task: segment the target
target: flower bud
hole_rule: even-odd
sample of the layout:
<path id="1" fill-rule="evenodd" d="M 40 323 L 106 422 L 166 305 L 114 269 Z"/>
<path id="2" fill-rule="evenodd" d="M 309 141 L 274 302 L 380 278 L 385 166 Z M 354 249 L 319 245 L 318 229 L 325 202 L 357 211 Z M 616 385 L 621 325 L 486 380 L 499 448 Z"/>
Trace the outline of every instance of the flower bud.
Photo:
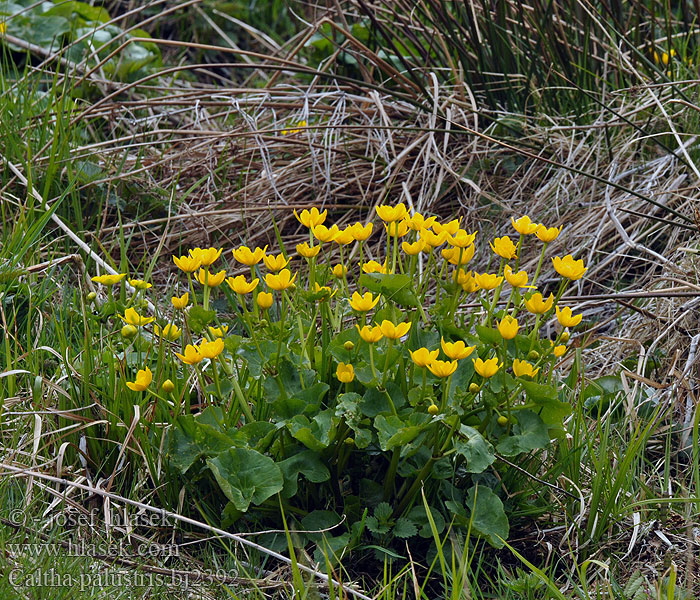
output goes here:
<path id="1" fill-rule="evenodd" d="M 343 346 L 345 350 L 349 351 L 353 350 L 355 346 L 353 342 L 349 340 L 345 342 Z"/>
<path id="2" fill-rule="evenodd" d="M 504 427 L 508 424 L 509 421 L 507 417 L 503 415 L 500 415 L 497 420 L 499 426 Z"/>
<path id="3" fill-rule="evenodd" d="M 431 404 L 428 408 L 428 413 L 433 416 L 437 415 L 439 412 L 439 407 L 436 405 L 435 404 Z"/>
<path id="4" fill-rule="evenodd" d="M 165 393 L 169 393 L 173 392 L 175 388 L 175 384 L 169 379 L 166 379 L 163 383 L 161 387 L 162 389 Z"/>
<path id="5" fill-rule="evenodd" d="M 121 329 L 121 336 L 127 339 L 133 339 L 137 334 L 137 329 L 134 325 L 126 324 Z"/>
<path id="6" fill-rule="evenodd" d="M 480 391 L 480 387 L 479 385 L 475 383 L 471 383 L 468 389 L 470 393 L 474 393 L 475 394 L 479 392 Z"/>
<path id="7" fill-rule="evenodd" d="M 346 439 L 345 437 L 344 443 L 349 446 L 354 444 L 355 440 L 351 437 L 347 437 Z"/>
<path id="8" fill-rule="evenodd" d="M 537 351 L 533 350 L 528 353 L 527 358 L 530 361 L 535 361 L 539 359 L 540 355 Z"/>
<path id="9" fill-rule="evenodd" d="M 560 340 L 562 343 L 566 343 L 568 342 L 570 338 L 570 334 L 568 331 L 564 331 L 560 336 Z"/>
<path id="10" fill-rule="evenodd" d="M 96 292 L 92 291 L 89 294 L 88 292 L 87 298 L 88 302 L 92 302 L 96 299 L 97 295 Z"/>

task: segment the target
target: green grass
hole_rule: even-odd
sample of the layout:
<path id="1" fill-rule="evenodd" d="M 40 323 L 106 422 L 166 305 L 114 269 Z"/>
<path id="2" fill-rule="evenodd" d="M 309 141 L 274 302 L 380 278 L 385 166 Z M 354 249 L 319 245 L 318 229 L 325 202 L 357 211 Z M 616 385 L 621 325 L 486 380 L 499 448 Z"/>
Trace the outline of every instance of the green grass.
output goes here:
<path id="1" fill-rule="evenodd" d="M 112 180 L 113 173 L 140 168 L 150 157 L 145 149 L 125 143 L 124 152 L 75 158 L 74 149 L 130 134 L 127 125 L 113 126 L 108 117 L 83 118 L 82 110 L 101 96 L 100 89 L 76 85 L 76 77 L 61 77 L 59 67 L 33 71 L 37 58 L 4 46 L 0 76 L 0 138 L 3 142 L 0 248 L 0 463 L 84 483 L 86 475 L 125 499 L 167 509 L 214 527 L 220 517 L 213 491 L 183 484 L 160 459 L 160 433 L 138 427 L 126 438 L 135 415 L 132 402 L 115 392 L 124 367 L 138 362 L 138 355 L 115 358 L 123 347 L 109 324 L 110 310 L 87 299 L 96 263 L 56 228 L 59 218 L 114 268 L 151 274 L 166 282 L 157 230 L 145 244 L 133 223 L 167 216 L 171 196 L 179 204 L 206 192 L 210 175 L 183 167 L 164 187 L 135 176 Z M 692 544 L 683 544 L 700 522 L 700 467 L 697 410 L 692 425 L 690 450 L 681 449 L 676 399 L 663 389 L 620 389 L 599 393 L 599 401 L 587 403 L 585 373 L 579 368 L 573 378 L 566 437 L 521 465 L 530 473 L 509 473 L 514 536 L 507 547 L 496 552 L 475 537 L 433 530 L 432 550 L 419 560 L 378 561 L 372 551 L 319 565 L 321 573 L 376 598 L 620 599 L 697 597 Z M 339 33 L 340 17 L 300 52 L 299 62 L 323 69 L 341 43 L 347 43 L 331 71 L 354 92 L 365 83 L 430 113 L 432 70 L 444 88 L 468 87 L 478 97 L 478 113 L 497 140 L 537 149 L 538 139 L 528 140 L 533 124 L 547 136 L 552 123 L 589 124 L 601 113 L 610 119 L 635 97 L 642 76 L 658 82 L 668 81 L 649 50 L 674 47 L 682 58 L 698 56 L 690 21 L 679 7 L 667 13 L 659 2 L 596 3 L 594 17 L 603 19 L 603 29 L 575 1 L 563 5 L 576 18 L 557 30 L 550 16 L 555 4 L 535 3 L 531 14 L 517 10 L 518 3 L 500 3 L 494 14 L 479 5 L 478 32 L 472 15 L 444 2 L 434 0 L 417 3 L 413 23 L 391 18 L 391 3 L 358 3 L 358 19 L 349 14 L 352 37 Z M 0 552 L 6 561 L 0 572 L 0 596 L 19 599 L 36 593 L 34 574 L 50 573 L 63 584 L 51 588 L 50 598 L 128 598 L 135 592 L 155 598 L 180 598 L 187 583 L 215 598 L 346 598 L 337 583 L 328 588 L 307 572 L 313 562 L 292 532 L 281 531 L 276 547 L 293 561 L 291 568 L 255 549 L 246 550 L 200 526 L 176 524 L 138 526 L 129 537 L 117 529 L 109 533 L 100 499 L 65 485 L 0 469 Z M 599 129 L 601 144 L 612 157 L 636 134 L 639 161 L 670 150 L 680 154 L 665 121 L 646 107 L 623 130 Z M 256 173 L 245 169 L 260 157 L 250 137 L 241 136 L 220 152 L 211 169 L 215 179 L 214 206 L 225 206 L 229 189 L 241 190 Z M 112 563 L 109 557 L 65 556 L 65 544 L 81 539 L 95 547 L 121 543 L 177 544 L 178 557 L 131 555 L 132 563 Z M 266 14 L 239 2 L 230 12 L 283 44 L 301 29 L 281 2 L 266 3 Z M 515 178 L 537 162 L 501 148 L 507 155 L 489 156 L 464 171 L 471 178 L 487 171 L 495 182 L 504 163 Z M 153 34 L 185 39 L 194 11 L 153 24 Z M 682 136 L 696 131 L 697 111 L 685 108 L 670 115 Z M 164 60 L 220 58 L 195 47 L 182 54 L 164 52 Z M 695 227 L 690 210 L 668 207 L 662 218 L 684 218 L 686 227 Z M 292 161 L 299 156 L 268 141 L 274 160 Z M 240 579 L 196 582 L 196 570 Z M 664 101 L 686 97 L 692 89 L 668 86 Z M 506 209 L 491 203 L 482 211 L 495 221 L 503 218 Z M 246 34 L 238 41 L 244 49 L 261 49 L 256 37 Z M 653 393 L 659 404 L 651 410 L 636 410 L 639 403 Z M 313 80 L 309 72 L 282 77 L 296 85 Z M 677 60 L 673 80 L 696 75 Z M 196 33 L 206 42 L 210 33 L 205 21 L 196 20 Z M 620 361 L 610 361 L 605 374 L 619 379 Z M 398 133 L 415 131 L 415 123 L 397 122 Z M 9 162 L 27 178 L 28 186 L 18 184 Z M 90 512 L 89 522 L 75 525 L 65 521 Z M 116 499 L 110 505 L 113 517 L 127 509 Z M 615 43 L 631 56 L 632 66 L 621 61 Z M 214 228 L 209 234 L 234 237 L 239 233 Z M 639 14 L 649 19 L 648 35 L 638 25 Z M 146 101 L 156 92 L 135 86 Z M 139 105 L 133 116 L 144 118 L 149 110 Z M 220 23 L 228 35 L 237 29 L 225 20 Z M 671 549 L 654 531 L 678 543 Z M 297 98 L 284 116 L 298 114 Z M 105 226 L 113 228 L 109 235 L 96 236 Z M 287 226 L 280 235 L 282 239 L 295 233 Z M 263 79 L 251 79 L 251 87 L 264 85 Z M 356 40 L 370 51 L 358 54 Z M 177 569 L 170 579 L 159 570 Z M 443 120 L 432 133 L 445 133 Z M 251 536 L 264 545 L 271 537 Z M 458 194 L 443 196 L 456 205 Z M 677 235 L 672 227 L 660 237 Z M 653 552 L 640 553 L 654 541 Z M 37 189 L 41 202 L 27 191 Z"/>

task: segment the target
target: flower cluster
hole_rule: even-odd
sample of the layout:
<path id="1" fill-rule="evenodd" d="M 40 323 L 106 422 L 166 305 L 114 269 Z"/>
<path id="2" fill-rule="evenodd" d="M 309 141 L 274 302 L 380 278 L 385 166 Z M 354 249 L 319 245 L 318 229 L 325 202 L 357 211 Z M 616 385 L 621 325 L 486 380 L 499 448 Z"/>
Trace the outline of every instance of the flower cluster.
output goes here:
<path id="1" fill-rule="evenodd" d="M 409 334 L 415 323 L 421 328 L 433 326 L 422 307 L 432 290 L 449 320 L 454 318 L 463 299 L 473 293 L 492 294 L 480 297 L 484 309 L 481 326 L 494 325 L 503 342 L 526 337 L 532 342 L 527 353 L 535 363 L 512 356 L 509 363 L 515 378 L 535 378 L 544 362 L 534 350 L 539 325 L 553 309 L 563 330 L 557 342 L 569 337 L 564 329 L 578 326 L 583 315 L 574 315 L 571 308 L 556 305 L 568 281 L 579 280 L 586 272 L 583 262 L 568 255 L 551 259 L 554 269 L 563 278 L 559 291 L 546 297 L 535 288 L 546 246 L 558 237 L 562 229 L 532 222 L 526 215 L 510 222 L 519 238 L 504 235 L 489 242 L 489 247 L 501 262 L 498 271 L 481 273 L 465 269 L 475 256 L 477 234 L 464 229 L 460 218 L 443 223 L 435 217 L 410 212 L 402 202 L 394 206 L 382 205 L 375 208 L 387 239 L 385 261 L 364 260 L 364 244 L 372 235 L 375 224 L 358 222 L 340 228 L 327 223 L 328 210 L 309 209 L 293 215 L 309 232 L 308 242 L 296 244 L 297 255 L 307 263 L 305 288 L 293 299 L 287 293 L 296 290 L 299 273 L 291 271 L 291 257 L 283 252 L 269 255 L 267 246 L 253 248 L 243 245 L 230 251 L 235 262 L 249 269 L 249 275 L 227 276 L 226 270 L 212 268 L 222 255 L 222 248 L 195 248 L 180 256 L 173 256 L 173 263 L 187 276 L 189 291 L 171 298 L 172 307 L 183 315 L 179 326 L 173 318 L 161 325 L 154 317 L 141 315 L 132 305 L 124 309 L 122 335 L 131 339 L 145 326 L 153 323 L 153 335 L 171 344 L 182 339 L 180 350 L 172 353 L 185 365 L 197 366 L 205 359 L 215 360 L 222 354 L 228 326 L 220 323 L 203 331 L 199 344 L 191 343 L 193 331 L 182 337 L 188 306 L 198 306 L 195 282 L 201 286 L 202 309 L 208 312 L 212 293 L 224 282 L 238 300 L 239 314 L 251 335 L 275 302 L 274 294 L 279 292 L 277 311 L 280 322 L 285 314 L 300 313 L 299 301 L 325 302 L 340 292 L 333 316 L 340 317 L 343 305 L 356 315 L 355 327 L 361 343 L 368 344 L 371 373 L 379 381 L 387 380 L 377 372 L 371 347 L 385 340 L 389 347 Z M 409 345 L 408 351 L 412 364 L 439 379 L 449 378 L 456 372 L 459 362 L 471 356 L 472 369 L 484 380 L 494 377 L 508 361 L 508 352 L 496 347 L 490 349 L 464 340 L 440 337 L 440 349 Z M 381 293 L 382 285 L 373 290 L 365 288 L 378 282 L 367 277 L 407 276 L 418 296 L 419 303 L 408 319 L 403 319 L 399 304 Z M 524 240 L 532 234 L 544 244 L 534 277 L 519 267 Z M 331 243 L 339 250 L 340 262 L 323 270 L 318 260 L 322 249 Z M 355 378 L 354 365 L 339 360 L 336 371 L 338 381 L 349 385 Z M 352 243 L 359 244 L 360 274 L 351 272 L 344 251 Z M 126 274 L 94 276 L 93 281 L 109 286 L 120 284 Z M 567 348 L 562 343 L 554 343 L 547 354 L 560 358 Z M 151 288 L 151 284 L 139 279 L 128 279 L 137 292 Z M 523 312 L 533 314 L 535 321 L 528 334 Z M 504 310 L 500 299 L 507 283 L 511 291 Z M 152 381 L 141 376 L 137 387 L 146 389 Z M 472 313 L 469 325 L 473 327 L 479 319 Z M 314 332 L 308 332 L 307 341 L 315 340 Z M 313 353 L 308 347 L 305 354 L 310 361 Z M 373 310 L 383 318 L 369 317 Z M 431 279 L 438 288 L 430 288 Z M 441 288 L 447 291 L 441 299 Z"/>
<path id="2" fill-rule="evenodd" d="M 559 383 L 571 330 L 581 325 L 582 315 L 561 301 L 568 285 L 586 276 L 584 261 L 569 255 L 552 257 L 552 265 L 560 279 L 543 287 L 539 277 L 549 247 L 563 229 L 533 222 L 526 216 L 511 220 L 509 230 L 485 242 L 460 219 L 445 220 L 412 212 L 402 203 L 376 207 L 377 219 L 340 225 L 328 223 L 328 211 L 315 208 L 294 212 L 302 238 L 293 250 L 281 247 L 194 248 L 172 258 L 181 278 L 165 307 L 156 303 L 155 315 L 144 297 L 153 287 L 143 279 L 129 279 L 133 294 L 124 294 L 125 273 L 93 278 L 106 287 L 121 329 L 118 348 L 124 389 L 153 397 L 149 419 L 178 430 L 170 439 L 170 456 L 183 474 L 198 457 L 220 484 L 214 454 L 230 446 L 264 470 L 265 482 L 278 481 L 291 496 L 296 488 L 278 466 L 313 462 L 311 486 L 332 480 L 323 469 L 335 468 L 334 481 L 342 480 L 345 468 L 354 469 L 362 481 L 381 463 L 381 495 L 394 506 L 395 517 L 408 514 L 436 460 L 453 469 L 451 480 L 485 470 L 498 452 L 513 457 L 563 430 L 567 409 L 559 399 Z M 330 495 L 301 492 L 296 501 L 319 497 L 322 504 L 343 502 L 344 495 L 329 483 Z M 222 488 L 241 514 L 249 508 L 242 494 L 230 494 L 231 479 Z M 489 254 L 488 270 L 470 268 L 479 246 Z M 472 463 L 471 443 L 486 459 Z M 262 488 L 276 494 L 282 489 L 266 483 Z M 178 455 L 191 435 L 191 451 Z M 197 441 L 209 436 L 217 441 L 210 446 Z M 541 334 L 546 330 L 556 331 L 552 339 Z"/>

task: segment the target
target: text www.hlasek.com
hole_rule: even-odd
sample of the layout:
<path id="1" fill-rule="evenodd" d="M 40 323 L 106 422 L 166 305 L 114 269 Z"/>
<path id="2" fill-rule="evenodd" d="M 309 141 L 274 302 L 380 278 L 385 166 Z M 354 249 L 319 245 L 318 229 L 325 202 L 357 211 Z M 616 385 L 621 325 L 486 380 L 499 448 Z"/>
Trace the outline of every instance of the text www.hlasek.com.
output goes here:
<path id="1" fill-rule="evenodd" d="M 179 546 L 175 544 L 160 544 L 149 542 L 134 544 L 125 543 L 121 540 L 117 542 L 88 542 L 84 540 L 68 540 L 64 545 L 54 544 L 26 544 L 8 543 L 6 547 L 11 556 L 28 556 L 32 557 L 51 556 L 110 558 L 156 557 L 165 558 L 179 557 Z"/>

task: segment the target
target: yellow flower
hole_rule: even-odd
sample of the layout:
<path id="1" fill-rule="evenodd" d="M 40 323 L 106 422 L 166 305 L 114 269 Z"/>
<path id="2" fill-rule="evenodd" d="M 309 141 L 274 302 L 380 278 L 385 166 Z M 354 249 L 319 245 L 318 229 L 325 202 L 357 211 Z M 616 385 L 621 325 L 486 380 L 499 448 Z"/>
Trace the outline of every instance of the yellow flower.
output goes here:
<path id="1" fill-rule="evenodd" d="M 187 364 L 192 365 L 197 364 L 202 361 L 204 357 L 202 355 L 197 347 L 190 344 L 188 344 L 185 349 L 184 354 L 176 353 L 175 354 L 181 361 Z"/>
<path id="2" fill-rule="evenodd" d="M 371 292 L 365 292 L 363 296 L 357 292 L 353 292 L 352 298 L 349 301 L 351 308 L 356 311 L 361 312 L 366 312 L 375 307 L 381 297 L 379 294 L 375 299 Z"/>
<path id="3" fill-rule="evenodd" d="M 253 252 L 249 247 L 243 245 L 238 248 L 231 251 L 236 261 L 247 266 L 253 266 L 259 263 L 263 258 L 267 249 L 267 245 L 263 248 L 256 247 Z"/>
<path id="4" fill-rule="evenodd" d="M 504 339 L 509 340 L 515 338 L 519 329 L 519 325 L 517 319 L 510 315 L 506 315 L 497 325 L 498 330 L 501 335 Z"/>
<path id="5" fill-rule="evenodd" d="M 143 290 L 148 289 L 152 287 L 152 284 L 140 279 L 129 279 L 129 283 L 136 289 L 139 290 Z"/>
<path id="6" fill-rule="evenodd" d="M 476 232 L 469 234 L 464 229 L 459 229 L 454 236 L 448 234 L 447 241 L 453 246 L 460 248 L 466 248 L 473 245 L 475 239 L 477 234 Z"/>
<path id="7" fill-rule="evenodd" d="M 352 226 L 349 226 L 342 230 L 339 230 L 333 240 L 336 243 L 340 245 L 346 245 L 352 243 L 355 239 L 352 230 Z"/>
<path id="8" fill-rule="evenodd" d="M 569 254 L 563 258 L 559 257 L 555 257 L 552 259 L 555 270 L 563 277 L 572 280 L 578 280 L 582 278 L 587 269 L 584 265 L 583 260 L 576 260 Z"/>
<path id="9" fill-rule="evenodd" d="M 461 216 L 459 219 L 455 219 L 447 223 L 442 224 L 436 221 L 433 224 L 433 231 L 437 234 L 444 232 L 449 235 L 455 236 L 460 228 L 461 222 Z"/>
<path id="10" fill-rule="evenodd" d="M 471 271 L 464 272 L 463 270 L 459 269 L 454 272 L 454 279 L 457 284 L 461 286 L 464 291 L 468 293 L 471 293 L 479 289 L 479 286 L 473 276 Z"/>
<path id="11" fill-rule="evenodd" d="M 354 371 L 353 365 L 340 362 L 339 361 L 336 372 L 336 376 L 339 381 L 343 383 L 349 383 L 353 381 L 355 376 Z"/>
<path id="12" fill-rule="evenodd" d="M 146 369 L 138 371 L 134 382 L 128 381 L 127 380 L 126 384 L 131 390 L 136 391 L 145 391 L 148 387 L 152 381 L 152 373 L 148 367 L 144 367 Z"/>
<path id="13" fill-rule="evenodd" d="M 472 245 L 465 248 L 457 247 L 443 249 L 441 252 L 442 257 L 451 264 L 456 265 L 465 265 L 469 263 L 473 257 L 475 252 L 475 246 Z"/>
<path id="14" fill-rule="evenodd" d="M 390 321 L 386 320 L 383 320 L 379 327 L 382 333 L 386 338 L 394 340 L 402 337 L 408 332 L 412 324 L 411 322 L 404 322 L 396 325 Z"/>
<path id="15" fill-rule="evenodd" d="M 126 339 L 131 339 L 135 337 L 138 333 L 138 329 L 134 326 L 129 324 L 127 324 L 122 327 L 120 332 L 122 336 Z"/>
<path id="16" fill-rule="evenodd" d="M 485 361 L 480 358 L 472 359 L 476 372 L 484 378 L 489 378 L 496 374 L 496 372 L 502 367 L 502 363 L 498 364 L 498 357 L 494 356 L 493 358 L 485 360 Z"/>
<path id="17" fill-rule="evenodd" d="M 173 260 L 177 267 L 179 268 L 184 272 L 188 273 L 192 273 L 198 270 L 201 266 L 201 262 L 199 258 L 188 255 L 179 257 L 173 256 Z"/>
<path id="18" fill-rule="evenodd" d="M 180 296 L 181 297 L 173 296 L 171 299 L 172 304 L 175 309 L 181 310 L 185 309 L 188 304 L 189 300 L 189 293 L 187 292 Z"/>
<path id="19" fill-rule="evenodd" d="M 451 376 L 456 370 L 459 363 L 455 360 L 451 361 L 433 360 L 427 366 L 431 373 L 438 377 L 445 378 Z"/>
<path id="20" fill-rule="evenodd" d="M 273 272 L 277 272 L 286 267 L 289 262 L 289 259 L 287 259 L 281 254 L 276 255 L 263 255 L 263 261 L 268 270 Z"/>
<path id="21" fill-rule="evenodd" d="M 430 248 L 435 248 L 443 244 L 447 240 L 448 232 L 446 231 L 442 231 L 439 233 L 435 233 L 427 229 L 422 229 L 419 233 L 420 239 L 424 241 Z"/>
<path id="22" fill-rule="evenodd" d="M 536 236 L 543 242 L 547 243 L 551 242 L 557 238 L 561 231 L 563 227 L 563 225 L 558 228 L 554 227 L 548 228 L 542 224 L 538 224 L 536 231 Z"/>
<path id="23" fill-rule="evenodd" d="M 522 270 L 516 273 L 512 271 L 510 265 L 506 264 L 504 270 L 504 276 L 506 280 L 512 287 L 516 288 L 520 288 L 526 286 L 528 281 L 528 275 L 526 271 Z"/>
<path id="24" fill-rule="evenodd" d="M 406 222 L 410 229 L 419 232 L 423 229 L 427 228 L 431 228 L 436 219 L 437 218 L 433 216 L 426 218 L 420 213 L 416 212 L 412 216 L 405 218 Z"/>
<path id="25" fill-rule="evenodd" d="M 412 243 L 406 242 L 402 242 L 401 247 L 406 254 L 410 256 L 415 256 L 426 249 L 426 243 L 422 239 L 418 239 L 418 240 Z"/>
<path id="26" fill-rule="evenodd" d="M 124 317 L 120 316 L 120 317 L 124 322 L 137 327 L 145 325 L 155 321 L 155 317 L 146 317 L 139 315 L 133 307 L 128 307 L 125 311 Z"/>
<path id="27" fill-rule="evenodd" d="M 519 234 L 524 235 L 529 235 L 536 232 L 538 224 L 532 222 L 528 216 L 522 216 L 516 221 L 511 216 L 511 223 L 514 228 Z"/>
<path id="28" fill-rule="evenodd" d="M 371 235 L 373 228 L 373 223 L 370 222 L 363 226 L 361 222 L 356 222 L 351 226 L 352 230 L 352 234 L 356 242 L 357 241 L 366 241 Z"/>
<path id="29" fill-rule="evenodd" d="M 200 355 L 204 358 L 208 358 L 213 359 L 217 357 L 224 349 L 224 342 L 222 338 L 218 338 L 212 341 L 203 340 L 199 346 L 199 351 Z"/>
<path id="30" fill-rule="evenodd" d="M 118 283 L 127 276 L 124 274 L 103 274 L 105 275 L 95 276 L 91 278 L 92 281 L 107 286 L 112 286 Z"/>
<path id="31" fill-rule="evenodd" d="M 541 293 L 537 292 L 532 295 L 529 299 L 525 298 L 525 306 L 528 311 L 533 314 L 541 314 L 545 313 L 551 309 L 554 301 L 554 297 L 551 293 L 545 302 Z"/>
<path id="32" fill-rule="evenodd" d="M 329 299 L 333 297 L 337 292 L 337 290 L 331 290 L 331 287 L 327 286 L 321 286 L 318 282 L 314 282 L 314 293 L 318 295 L 319 293 L 323 294 L 318 298 L 318 301 L 324 301 Z"/>
<path id="33" fill-rule="evenodd" d="M 573 316 L 571 307 L 564 307 L 561 311 L 558 305 L 556 308 L 556 315 L 559 322 L 563 327 L 574 327 L 580 323 L 582 319 L 583 315 L 581 314 Z"/>
<path id="34" fill-rule="evenodd" d="M 506 259 L 511 259 L 516 258 L 516 246 L 508 236 L 502 236 L 504 237 L 494 239 L 490 245 L 493 251 L 499 256 Z"/>
<path id="35" fill-rule="evenodd" d="M 289 269 L 284 269 L 277 274 L 266 274 L 265 278 L 265 282 L 269 288 L 278 291 L 284 290 L 292 286 L 297 276 L 296 272 L 293 277 Z"/>
<path id="36" fill-rule="evenodd" d="M 209 331 L 213 337 L 217 338 L 224 337 L 228 330 L 228 326 L 226 325 L 221 325 L 221 327 L 214 327 L 210 326 L 208 327 Z"/>
<path id="37" fill-rule="evenodd" d="M 513 371 L 516 377 L 521 377 L 525 376 L 533 378 L 539 372 L 539 368 L 533 370 L 533 365 L 528 362 L 524 360 L 514 359 L 513 364 Z"/>
<path id="38" fill-rule="evenodd" d="M 387 233 L 390 237 L 403 237 L 408 233 L 409 229 L 407 222 L 404 220 L 400 221 L 396 221 L 385 224 L 385 229 Z"/>
<path id="39" fill-rule="evenodd" d="M 495 274 L 489 274 L 487 273 L 479 274 L 475 272 L 473 276 L 479 288 L 486 290 L 490 290 L 494 289 L 500 285 L 503 281 L 503 277 Z"/>
<path id="40" fill-rule="evenodd" d="M 222 252 L 222 249 L 217 249 L 212 247 L 204 249 L 198 247 L 193 250 L 189 251 L 190 256 L 196 259 L 199 259 L 201 266 L 206 267 L 211 266 L 220 256 Z"/>
<path id="41" fill-rule="evenodd" d="M 314 206 L 310 211 L 305 209 L 299 215 L 294 209 L 294 214 L 299 222 L 310 229 L 316 226 L 324 223 L 327 216 L 327 210 L 320 211 Z"/>
<path id="42" fill-rule="evenodd" d="M 344 277 L 347 273 L 347 267 L 344 266 L 340 264 L 337 264 L 333 266 L 332 270 L 332 274 L 335 278 L 340 279 Z"/>
<path id="43" fill-rule="evenodd" d="M 377 261 L 371 260 L 362 265 L 362 271 L 369 274 L 372 273 L 376 273 L 387 274 L 387 265 L 386 260 L 381 266 Z"/>
<path id="44" fill-rule="evenodd" d="M 356 326 L 360 335 L 361 339 L 367 343 L 376 343 L 384 336 L 380 327 L 376 325 L 372 327 L 366 326 L 366 325 L 361 328 L 357 324 Z"/>
<path id="45" fill-rule="evenodd" d="M 432 361 L 436 360 L 440 350 L 429 351 L 425 346 L 414 351 L 409 351 L 412 360 L 417 366 L 422 367 L 427 367 Z"/>
<path id="46" fill-rule="evenodd" d="M 273 297 L 272 293 L 262 291 L 257 294 L 256 301 L 259 307 L 264 310 L 269 309 L 273 302 Z"/>
<path id="47" fill-rule="evenodd" d="M 554 347 L 553 352 L 554 356 L 558 358 L 562 356 L 566 353 L 567 349 L 568 348 L 564 345 L 558 345 Z"/>
<path id="48" fill-rule="evenodd" d="M 7 27 L 6 23 L 4 22 L 0 22 L 0 35 L 2 35 L 6 33 Z"/>
<path id="49" fill-rule="evenodd" d="M 200 269 L 197 274 L 196 279 L 201 284 L 212 288 L 217 287 L 223 282 L 226 277 L 226 272 L 223 270 L 215 274 L 211 273 L 204 269 Z"/>
<path id="50" fill-rule="evenodd" d="M 307 121 L 305 120 L 300 120 L 296 125 L 297 128 L 287 129 L 282 130 L 282 135 L 284 136 L 301 132 L 303 130 L 300 128 L 306 128 L 307 126 Z"/>
<path id="51" fill-rule="evenodd" d="M 338 227 L 334 224 L 329 228 L 324 225 L 318 225 L 312 228 L 312 233 L 321 243 L 332 242 L 339 233 Z"/>
<path id="52" fill-rule="evenodd" d="M 446 342 L 441 336 L 441 347 L 446 356 L 453 360 L 460 360 L 468 357 L 474 350 L 476 346 L 467 346 L 464 341 L 460 340 L 453 342 Z"/>
<path id="53" fill-rule="evenodd" d="M 390 223 L 402 220 L 407 217 L 408 213 L 406 206 L 402 202 L 393 207 L 386 205 L 381 205 L 376 207 L 376 211 L 381 220 Z"/>
<path id="54" fill-rule="evenodd" d="M 158 325 L 154 325 L 153 329 L 155 334 L 166 339 L 170 341 L 174 341 L 180 338 L 181 334 L 181 330 L 174 324 L 168 323 L 161 329 Z"/>
<path id="55" fill-rule="evenodd" d="M 313 258 L 318 254 L 320 250 L 320 246 L 316 246 L 310 247 L 307 242 L 296 245 L 296 249 L 298 254 L 305 258 Z"/>

